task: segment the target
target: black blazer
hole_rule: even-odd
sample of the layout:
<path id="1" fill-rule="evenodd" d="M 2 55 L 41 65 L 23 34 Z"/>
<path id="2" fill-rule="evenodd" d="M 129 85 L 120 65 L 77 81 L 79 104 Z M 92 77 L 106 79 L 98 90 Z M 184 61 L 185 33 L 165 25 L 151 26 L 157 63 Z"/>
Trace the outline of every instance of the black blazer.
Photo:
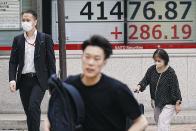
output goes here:
<path id="1" fill-rule="evenodd" d="M 51 75 L 56 73 L 55 58 L 55 56 L 53 48 L 54 44 L 52 39 L 49 35 L 45 34 L 45 40 L 43 41 L 41 41 L 41 33 L 39 32 L 38 31 L 37 35 L 35 47 L 34 58 L 34 63 L 37 77 L 42 89 L 44 90 L 48 89 L 47 83 L 48 79 Z M 24 34 L 20 34 L 22 35 L 19 35 L 14 38 L 11 52 L 9 64 L 9 81 L 15 80 L 17 84 L 16 85 L 17 87 L 15 88 L 19 89 L 20 88 L 19 84 L 21 79 L 21 76 L 24 64 L 25 48 L 25 39 Z"/>

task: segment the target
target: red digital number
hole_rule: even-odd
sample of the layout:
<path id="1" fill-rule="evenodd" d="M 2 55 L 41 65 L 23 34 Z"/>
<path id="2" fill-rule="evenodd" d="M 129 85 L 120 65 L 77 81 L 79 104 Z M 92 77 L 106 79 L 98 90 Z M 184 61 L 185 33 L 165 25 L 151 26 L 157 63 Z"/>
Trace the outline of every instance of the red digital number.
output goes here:
<path id="1" fill-rule="evenodd" d="M 134 39 L 138 39 L 139 38 L 135 36 L 137 32 L 137 26 L 135 25 L 130 25 L 129 28 L 131 29 L 132 27 L 133 31 L 129 37 L 129 39 L 134 40 Z"/>
<path id="2" fill-rule="evenodd" d="M 143 25 L 140 27 L 141 33 L 140 35 L 141 39 L 145 39 L 145 40 L 150 38 L 150 33 L 149 32 L 150 28 L 149 25 Z"/>
<path id="3" fill-rule="evenodd" d="M 190 25 L 186 24 L 184 25 L 183 25 L 182 29 L 182 33 L 183 33 L 187 36 L 183 36 L 183 39 L 187 39 L 191 37 L 192 31 L 192 29 Z"/>
<path id="4" fill-rule="evenodd" d="M 171 28 L 173 31 L 173 37 L 172 35 L 171 39 L 179 39 L 179 36 L 177 34 L 177 25 L 172 26 Z"/>
<path id="5" fill-rule="evenodd" d="M 182 33 L 184 34 L 183 39 L 189 39 L 190 38 L 192 33 L 192 29 L 190 25 L 186 24 L 182 26 Z M 170 38 L 174 39 L 179 39 L 179 37 L 177 33 L 177 28 L 178 30 L 177 25 L 172 26 L 171 28 L 173 31 L 173 37 Z"/>
<path id="6" fill-rule="evenodd" d="M 160 30 L 161 26 L 162 25 L 155 25 L 152 30 L 152 37 L 155 39 L 161 39 L 162 37 L 162 31 Z M 158 30 L 158 28 L 159 28 L 159 29 Z"/>
<path id="7" fill-rule="evenodd" d="M 149 25 L 142 25 L 140 28 L 140 38 L 145 40 L 150 38 L 151 34 L 150 36 L 150 29 Z M 161 39 L 162 37 L 162 33 L 160 29 L 161 27 L 161 25 L 155 25 L 154 27 L 153 25 L 152 32 L 152 37 L 155 39 Z M 130 25 L 129 27 L 131 30 L 132 31 L 130 37 L 129 35 L 129 39 L 134 40 L 139 38 L 137 37 L 136 34 L 138 30 L 138 27 L 135 25 Z"/>
<path id="8" fill-rule="evenodd" d="M 146 25 L 142 25 L 139 27 L 136 26 L 138 25 L 130 25 L 129 27 L 131 30 L 131 35 L 129 37 L 130 40 L 140 39 L 138 38 L 145 40 L 149 39 L 151 37 L 154 39 L 158 40 L 162 38 L 163 38 L 163 34 L 161 30 L 161 26 L 160 24 L 152 26 L 152 32 L 149 30 L 151 29 L 150 26 L 145 24 Z M 186 24 L 182 26 L 181 31 L 183 33 L 183 37 L 181 39 L 188 39 L 190 38 L 192 34 L 192 30 L 191 25 L 187 24 Z M 171 25 L 171 30 L 173 34 L 171 37 L 171 39 L 179 39 L 181 38 L 178 35 L 178 27 L 177 25 L 173 25 L 172 27 Z M 137 38 L 139 37 L 135 34 L 137 34 L 138 28 L 140 29 L 139 32 L 139 36 L 141 37 Z M 151 35 L 152 33 L 152 37 Z M 166 37 L 165 39 L 167 39 Z"/>

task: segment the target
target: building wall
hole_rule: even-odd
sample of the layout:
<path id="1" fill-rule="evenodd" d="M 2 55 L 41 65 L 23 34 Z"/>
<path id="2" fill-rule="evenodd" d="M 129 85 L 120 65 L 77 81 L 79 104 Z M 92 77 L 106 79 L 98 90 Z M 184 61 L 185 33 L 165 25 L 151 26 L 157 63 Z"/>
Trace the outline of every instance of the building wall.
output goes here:
<path id="1" fill-rule="evenodd" d="M 0 46 L 9 45 L 11 45 L 14 35 L 15 36 L 22 32 L 22 30 L 14 31 L 10 30 L 6 31 L 1 30 L 0 33 Z M 32 9 L 32 0 L 22 0 L 22 11 L 30 9 Z"/>
<path id="2" fill-rule="evenodd" d="M 108 62 L 103 72 L 126 83 L 130 87 L 131 91 L 143 77 L 148 67 L 154 63 L 151 58 L 154 50 L 125 50 L 121 51 L 115 51 L 115 53 L 112 57 Z M 195 88 L 196 82 L 196 72 L 195 68 L 196 62 L 196 50 L 194 49 L 192 50 L 185 50 L 181 51 L 177 50 L 168 50 L 170 55 L 171 61 L 170 65 L 175 69 L 178 77 L 179 78 L 180 88 L 182 92 L 183 102 L 183 110 L 196 110 L 196 86 Z M 10 93 L 9 89 L 8 76 L 8 68 L 9 56 L 0 56 L 0 113 L 19 113 L 23 112 L 23 111 L 18 92 L 16 93 Z M 68 75 L 71 75 L 81 73 L 81 63 L 80 59 L 81 53 L 80 51 L 69 51 L 67 57 L 67 67 Z M 143 93 L 135 94 L 135 96 L 139 102 L 144 103 L 146 111 L 151 111 L 150 102 L 149 88 Z M 42 106 L 44 113 L 47 109 L 49 95 L 47 91 Z M 58 52 L 56 56 L 57 60 L 57 71 L 59 66 Z"/>

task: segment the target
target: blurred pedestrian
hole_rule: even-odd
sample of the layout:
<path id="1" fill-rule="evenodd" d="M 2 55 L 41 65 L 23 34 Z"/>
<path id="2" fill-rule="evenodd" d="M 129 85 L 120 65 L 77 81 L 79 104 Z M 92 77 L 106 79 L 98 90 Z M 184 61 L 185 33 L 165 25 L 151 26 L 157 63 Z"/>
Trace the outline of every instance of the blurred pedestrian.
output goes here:
<path id="1" fill-rule="evenodd" d="M 101 36 L 95 35 L 90 38 L 90 39 L 83 42 L 82 47 L 83 53 L 81 58 L 83 71 L 82 74 L 71 76 L 65 81 L 65 83 L 73 85 L 80 93 L 83 99 L 85 107 L 85 118 L 83 126 L 83 131 L 126 131 L 126 122 L 127 118 L 132 119 L 133 123 L 131 127 L 129 127 L 129 131 L 143 131 L 147 126 L 147 121 L 141 112 L 138 103 L 129 89 L 127 85 L 121 82 L 102 73 L 102 69 L 106 64 L 108 59 L 112 53 L 112 47 L 108 40 Z M 63 104 L 55 103 L 58 107 L 54 108 L 52 112 L 48 111 L 49 121 L 46 121 L 46 126 L 45 131 L 49 131 L 50 127 L 56 131 L 64 131 L 64 129 L 58 127 L 66 127 L 67 125 L 65 114 L 62 109 Z M 53 102 L 58 102 L 59 96 L 57 91 L 52 93 Z M 57 112 L 55 119 L 53 116 L 53 112 Z"/>

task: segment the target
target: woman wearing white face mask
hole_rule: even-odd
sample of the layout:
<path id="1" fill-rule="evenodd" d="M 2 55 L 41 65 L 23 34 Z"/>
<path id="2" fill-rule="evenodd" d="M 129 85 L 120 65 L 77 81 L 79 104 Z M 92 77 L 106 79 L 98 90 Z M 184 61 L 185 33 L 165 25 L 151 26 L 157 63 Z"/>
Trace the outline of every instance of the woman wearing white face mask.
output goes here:
<path id="1" fill-rule="evenodd" d="M 151 101 L 152 108 L 154 109 L 154 119 L 158 126 L 158 131 L 169 131 L 170 129 L 170 125 L 171 121 L 175 114 L 179 113 L 181 110 L 181 103 L 182 99 L 178 81 L 177 77 L 173 68 L 168 65 L 169 61 L 169 57 L 166 51 L 162 49 L 157 49 L 154 53 L 153 58 L 155 62 L 155 64 L 148 69 L 147 72 L 142 80 L 138 85 L 135 91 L 139 93 L 140 91 L 143 92 L 149 84 L 150 87 Z"/>

